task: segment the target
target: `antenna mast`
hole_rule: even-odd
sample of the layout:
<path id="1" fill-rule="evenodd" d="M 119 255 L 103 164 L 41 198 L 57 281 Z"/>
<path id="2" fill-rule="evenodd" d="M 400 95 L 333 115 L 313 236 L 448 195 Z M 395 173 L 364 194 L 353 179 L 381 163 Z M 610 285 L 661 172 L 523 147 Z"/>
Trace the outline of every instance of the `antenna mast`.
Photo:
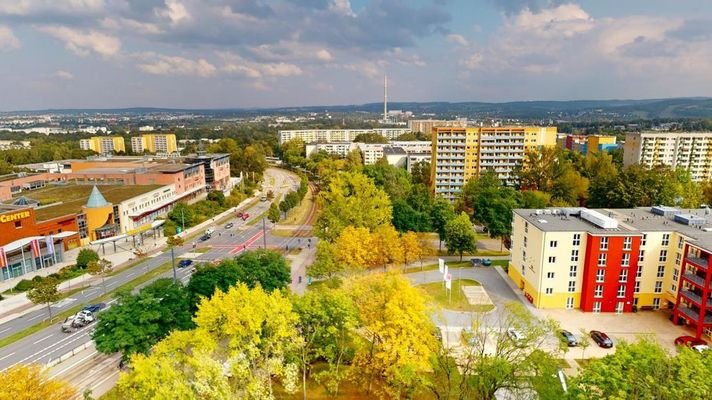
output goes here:
<path id="1" fill-rule="evenodd" d="M 387 87 L 388 87 L 387 82 L 387 75 L 384 75 L 384 109 L 383 122 L 386 123 L 387 123 L 387 92 L 388 94 Z"/>

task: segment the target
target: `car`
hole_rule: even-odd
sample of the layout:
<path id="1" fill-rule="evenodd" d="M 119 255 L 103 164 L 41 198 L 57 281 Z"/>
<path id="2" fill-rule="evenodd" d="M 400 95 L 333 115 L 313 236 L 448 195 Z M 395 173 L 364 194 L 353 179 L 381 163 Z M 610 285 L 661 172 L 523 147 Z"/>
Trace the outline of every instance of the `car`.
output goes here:
<path id="1" fill-rule="evenodd" d="M 190 266 L 193 262 L 192 260 L 188 259 L 183 259 L 178 263 L 178 267 L 180 268 L 184 268 Z"/>
<path id="2" fill-rule="evenodd" d="M 705 340 L 693 337 L 694 336 L 679 336 L 674 341 L 675 345 L 680 346 L 686 346 L 696 351 L 701 352 L 709 350 L 711 348 Z"/>
<path id="3" fill-rule="evenodd" d="M 211 235 L 205 234 L 201 236 L 199 240 L 202 241 L 206 241 L 210 239 L 211 237 Z"/>
<path id="4" fill-rule="evenodd" d="M 559 333 L 562 339 L 566 342 L 569 347 L 574 347 L 578 345 L 578 343 L 576 337 L 570 332 L 566 330 L 560 330 Z"/>
<path id="5" fill-rule="evenodd" d="M 508 328 L 507 330 L 507 334 L 510 339 L 514 342 L 517 347 L 524 347 L 525 335 L 520 331 L 514 328 Z"/>
<path id="6" fill-rule="evenodd" d="M 261 196 L 260 201 L 263 202 L 267 201 L 267 197 L 265 196 Z"/>
<path id="7" fill-rule="evenodd" d="M 88 310 L 85 309 L 76 314 L 76 318 L 82 321 L 86 324 L 88 324 L 92 322 L 94 322 L 95 318 L 92 312 Z"/>
<path id="8" fill-rule="evenodd" d="M 482 259 L 476 258 L 472 258 L 470 261 L 473 266 L 481 265 L 482 263 Z"/>
<path id="9" fill-rule="evenodd" d="M 613 348 L 613 342 L 608 335 L 600 331 L 592 330 L 590 332 L 590 336 L 593 340 L 599 347 L 606 348 Z"/>
<path id="10" fill-rule="evenodd" d="M 227 223 L 224 228 L 226 229 L 230 229 L 234 227 L 234 225 L 231 221 L 230 223 Z"/>
<path id="11" fill-rule="evenodd" d="M 95 303 L 97 304 L 92 304 L 85 306 L 83 310 L 89 311 L 93 313 L 95 313 L 107 307 L 105 303 Z"/>
<path id="12" fill-rule="evenodd" d="M 492 264 L 492 260 L 488 259 L 483 259 L 482 261 L 482 265 L 485 266 L 491 266 Z"/>

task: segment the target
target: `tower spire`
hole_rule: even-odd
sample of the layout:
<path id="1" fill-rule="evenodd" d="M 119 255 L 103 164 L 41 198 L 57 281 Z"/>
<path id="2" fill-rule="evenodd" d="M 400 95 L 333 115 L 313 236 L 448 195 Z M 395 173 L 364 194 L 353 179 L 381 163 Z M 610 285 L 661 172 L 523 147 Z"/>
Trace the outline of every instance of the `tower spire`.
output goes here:
<path id="1" fill-rule="evenodd" d="M 383 120 L 385 124 L 387 121 L 387 96 L 388 92 L 387 75 L 384 75 L 384 109 Z"/>

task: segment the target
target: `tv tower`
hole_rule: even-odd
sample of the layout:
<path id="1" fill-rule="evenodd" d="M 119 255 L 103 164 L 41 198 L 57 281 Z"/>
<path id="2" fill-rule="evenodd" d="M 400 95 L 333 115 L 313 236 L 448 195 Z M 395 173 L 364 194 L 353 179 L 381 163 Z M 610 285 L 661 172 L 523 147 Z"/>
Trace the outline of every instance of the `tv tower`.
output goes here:
<path id="1" fill-rule="evenodd" d="M 384 75 L 384 104 L 383 119 L 383 123 L 387 123 L 388 119 L 387 108 L 387 92 L 388 94 L 387 87 L 387 75 Z"/>

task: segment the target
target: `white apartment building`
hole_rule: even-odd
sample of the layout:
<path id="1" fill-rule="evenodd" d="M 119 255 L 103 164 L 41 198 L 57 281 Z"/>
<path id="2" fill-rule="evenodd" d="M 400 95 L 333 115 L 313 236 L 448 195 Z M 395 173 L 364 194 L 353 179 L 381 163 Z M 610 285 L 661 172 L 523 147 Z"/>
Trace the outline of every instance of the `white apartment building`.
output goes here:
<path id="1" fill-rule="evenodd" d="M 279 130 L 280 145 L 293 139 L 300 139 L 306 143 L 321 142 L 352 142 L 358 135 L 365 134 L 378 134 L 389 140 L 395 139 L 402 134 L 409 133 L 411 129 L 403 128 L 376 128 L 372 129 L 318 129 L 296 130 Z"/>
<path id="2" fill-rule="evenodd" d="M 359 149 L 363 156 L 364 165 L 369 165 L 374 164 L 386 155 L 390 164 L 402 167 L 406 167 L 408 162 L 408 155 L 412 153 L 420 155 L 419 159 L 426 157 L 429 161 L 432 148 L 431 142 L 425 141 L 394 141 L 387 144 L 374 144 L 345 142 L 311 143 L 306 145 L 306 153 L 307 157 L 319 151 L 324 151 L 328 153 L 344 157 L 354 150 Z"/>
<path id="3" fill-rule="evenodd" d="M 690 171 L 693 180 L 702 181 L 712 178 L 712 132 L 636 132 L 627 134 L 624 146 L 624 166 L 639 164 L 647 166 L 666 165 L 674 169 L 680 167 Z"/>

